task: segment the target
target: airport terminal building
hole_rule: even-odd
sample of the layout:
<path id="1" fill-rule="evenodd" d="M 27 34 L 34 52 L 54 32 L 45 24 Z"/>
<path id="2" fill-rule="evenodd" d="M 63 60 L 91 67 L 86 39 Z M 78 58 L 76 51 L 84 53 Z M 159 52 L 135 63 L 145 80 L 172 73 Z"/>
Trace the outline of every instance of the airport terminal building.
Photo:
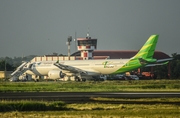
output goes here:
<path id="1" fill-rule="evenodd" d="M 128 50 L 130 51 L 116 50 L 94 50 L 92 54 L 93 59 L 103 59 L 107 58 L 112 59 L 128 59 L 132 57 L 137 54 L 138 51 Z M 156 50 L 153 57 L 157 59 L 160 59 L 169 58 L 171 57 L 163 52 L 157 51 Z M 74 56 L 78 59 L 82 59 L 80 55 L 80 51 L 78 51 L 74 53 L 70 56 Z"/>

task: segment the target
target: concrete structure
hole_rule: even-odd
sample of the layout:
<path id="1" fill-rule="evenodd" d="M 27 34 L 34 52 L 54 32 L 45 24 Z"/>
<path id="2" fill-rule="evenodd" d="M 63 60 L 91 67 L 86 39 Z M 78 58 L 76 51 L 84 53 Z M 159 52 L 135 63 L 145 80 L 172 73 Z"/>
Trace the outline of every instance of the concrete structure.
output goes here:
<path id="1" fill-rule="evenodd" d="M 93 51 L 97 48 L 97 39 L 91 39 L 93 38 L 89 37 L 89 34 L 88 33 L 86 38 L 77 38 L 77 47 L 78 51 L 80 51 L 82 59 L 84 60 L 93 59 L 93 54 L 92 56 Z"/>
<path id="2" fill-rule="evenodd" d="M 12 72 L 13 71 L 0 71 L 0 79 L 10 78 L 10 76 Z"/>
<path id="3" fill-rule="evenodd" d="M 130 51 L 114 50 L 93 50 L 95 51 L 89 53 L 92 53 L 92 57 L 90 58 L 94 59 L 108 59 L 106 58 L 111 59 L 128 59 L 134 56 L 138 51 Z M 70 59 L 69 58 L 68 56 L 63 56 L 51 55 L 47 55 L 35 57 L 29 62 L 45 61 L 51 61 L 66 60 L 80 60 L 89 58 L 90 57 L 81 57 L 82 55 L 82 50 L 78 51 L 74 53 L 70 56 Z M 163 52 L 157 51 L 156 50 L 153 57 L 157 59 L 171 58 L 169 57 L 171 56 L 169 56 Z"/>
<path id="4" fill-rule="evenodd" d="M 92 54 L 93 58 L 98 59 L 110 58 L 111 59 L 120 59 L 120 58 L 124 59 L 128 59 L 134 56 L 138 51 L 131 50 L 127 51 L 126 49 L 126 51 L 120 50 L 94 50 Z M 171 58 L 169 57 L 171 56 L 169 56 L 163 52 L 157 51 L 156 50 L 153 57 L 157 59 Z M 78 51 L 74 53 L 70 56 L 75 56 L 76 58 L 81 55 L 79 54 L 82 52 Z"/>
<path id="5" fill-rule="evenodd" d="M 65 60 L 76 60 L 76 56 L 69 56 L 71 57 L 65 56 L 51 55 L 45 55 L 43 56 L 38 56 L 33 58 L 30 62 L 44 61 L 52 61 Z"/>

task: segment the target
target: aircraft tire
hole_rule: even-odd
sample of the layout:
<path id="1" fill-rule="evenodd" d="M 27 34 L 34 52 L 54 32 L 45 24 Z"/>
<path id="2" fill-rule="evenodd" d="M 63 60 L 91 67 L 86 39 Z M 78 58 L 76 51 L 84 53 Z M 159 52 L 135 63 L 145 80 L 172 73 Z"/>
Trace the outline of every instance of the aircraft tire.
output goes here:
<path id="1" fill-rule="evenodd" d="M 87 80 L 84 78 L 82 78 L 82 81 L 85 82 Z"/>
<path id="2" fill-rule="evenodd" d="M 76 82 L 80 81 L 79 77 L 76 76 L 75 79 Z"/>

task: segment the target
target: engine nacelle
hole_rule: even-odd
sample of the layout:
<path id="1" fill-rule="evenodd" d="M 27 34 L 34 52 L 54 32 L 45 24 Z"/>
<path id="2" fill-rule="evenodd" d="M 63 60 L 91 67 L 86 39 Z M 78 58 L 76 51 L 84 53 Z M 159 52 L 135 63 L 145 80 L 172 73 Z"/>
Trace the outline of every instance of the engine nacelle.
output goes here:
<path id="1" fill-rule="evenodd" d="M 48 77 L 51 79 L 57 79 L 64 78 L 64 75 L 61 70 L 50 70 L 48 73 Z"/>

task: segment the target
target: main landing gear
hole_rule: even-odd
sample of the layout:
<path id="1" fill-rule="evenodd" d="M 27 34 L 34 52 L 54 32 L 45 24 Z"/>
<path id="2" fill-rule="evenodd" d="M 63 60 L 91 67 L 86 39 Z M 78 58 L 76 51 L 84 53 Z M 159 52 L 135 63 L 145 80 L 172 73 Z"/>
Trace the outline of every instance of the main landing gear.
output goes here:
<path id="1" fill-rule="evenodd" d="M 85 82 L 86 80 L 86 78 L 81 78 L 77 76 L 75 76 L 75 81 L 81 81 Z"/>

